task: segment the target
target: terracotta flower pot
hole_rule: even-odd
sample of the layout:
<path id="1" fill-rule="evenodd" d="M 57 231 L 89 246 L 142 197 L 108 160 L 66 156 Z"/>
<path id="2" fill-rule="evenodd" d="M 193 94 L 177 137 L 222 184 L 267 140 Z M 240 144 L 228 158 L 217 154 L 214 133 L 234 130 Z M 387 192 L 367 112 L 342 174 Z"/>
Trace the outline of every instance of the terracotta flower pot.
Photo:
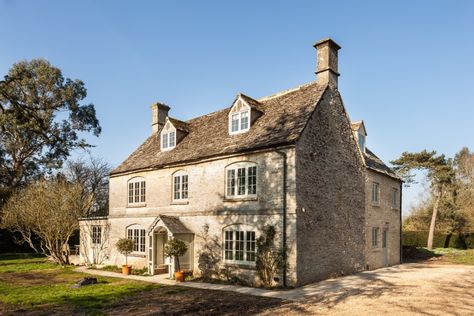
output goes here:
<path id="1" fill-rule="evenodd" d="M 122 274 L 127 275 L 131 274 L 132 266 L 128 265 L 122 265 Z"/>
<path id="2" fill-rule="evenodd" d="M 178 282 L 184 282 L 185 280 L 185 275 L 183 271 L 179 271 L 174 273 L 175 277 L 175 280 Z"/>

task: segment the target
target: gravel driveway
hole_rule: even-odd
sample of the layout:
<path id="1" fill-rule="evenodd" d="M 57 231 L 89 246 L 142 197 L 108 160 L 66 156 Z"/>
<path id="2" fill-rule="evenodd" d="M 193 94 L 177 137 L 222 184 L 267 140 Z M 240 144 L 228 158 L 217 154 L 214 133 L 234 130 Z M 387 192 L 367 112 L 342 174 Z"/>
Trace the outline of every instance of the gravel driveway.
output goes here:
<path id="1" fill-rule="evenodd" d="M 365 272 L 355 275 L 328 280 L 292 291 L 296 295 L 302 295 L 304 299 L 266 311 L 264 315 L 312 314 L 335 315 L 474 315 L 474 266 L 452 265 L 417 264 L 413 263 Z"/>

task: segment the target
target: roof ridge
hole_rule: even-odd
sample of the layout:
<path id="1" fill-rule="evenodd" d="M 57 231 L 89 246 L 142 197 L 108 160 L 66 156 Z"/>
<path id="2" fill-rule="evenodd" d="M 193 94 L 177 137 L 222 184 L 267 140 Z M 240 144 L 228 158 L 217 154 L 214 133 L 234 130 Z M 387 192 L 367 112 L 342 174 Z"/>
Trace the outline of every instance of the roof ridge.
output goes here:
<path id="1" fill-rule="evenodd" d="M 292 92 L 297 91 L 301 89 L 309 86 L 313 84 L 317 83 L 317 81 L 313 81 L 308 83 L 300 85 L 296 87 L 284 90 L 268 96 L 262 97 L 258 99 L 256 99 L 256 101 L 261 102 L 265 101 L 278 97 L 285 95 Z"/>

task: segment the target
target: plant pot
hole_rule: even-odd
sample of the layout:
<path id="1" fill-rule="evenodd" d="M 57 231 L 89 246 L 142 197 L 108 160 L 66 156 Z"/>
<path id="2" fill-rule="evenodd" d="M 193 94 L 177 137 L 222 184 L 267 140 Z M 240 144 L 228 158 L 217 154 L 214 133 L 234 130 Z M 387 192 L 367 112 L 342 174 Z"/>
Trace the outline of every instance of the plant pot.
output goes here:
<path id="1" fill-rule="evenodd" d="M 128 265 L 122 265 L 122 274 L 126 275 L 130 275 L 131 274 L 132 266 Z"/>
<path id="2" fill-rule="evenodd" d="M 177 282 L 184 282 L 185 280 L 185 273 L 183 271 L 179 271 L 174 273 L 176 283 Z"/>

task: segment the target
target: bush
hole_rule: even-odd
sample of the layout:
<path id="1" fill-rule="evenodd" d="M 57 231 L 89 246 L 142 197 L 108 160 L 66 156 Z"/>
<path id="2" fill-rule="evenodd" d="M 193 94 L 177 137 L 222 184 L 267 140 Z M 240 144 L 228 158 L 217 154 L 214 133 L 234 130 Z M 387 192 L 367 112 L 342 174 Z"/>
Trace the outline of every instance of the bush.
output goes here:
<path id="1" fill-rule="evenodd" d="M 465 249 L 467 248 L 474 249 L 474 233 L 458 234 L 454 233 L 450 235 L 445 233 L 436 232 L 434 236 L 433 245 L 434 248 L 456 248 Z M 402 242 L 403 246 L 426 247 L 428 235 L 428 231 L 404 231 L 402 235 Z"/>

